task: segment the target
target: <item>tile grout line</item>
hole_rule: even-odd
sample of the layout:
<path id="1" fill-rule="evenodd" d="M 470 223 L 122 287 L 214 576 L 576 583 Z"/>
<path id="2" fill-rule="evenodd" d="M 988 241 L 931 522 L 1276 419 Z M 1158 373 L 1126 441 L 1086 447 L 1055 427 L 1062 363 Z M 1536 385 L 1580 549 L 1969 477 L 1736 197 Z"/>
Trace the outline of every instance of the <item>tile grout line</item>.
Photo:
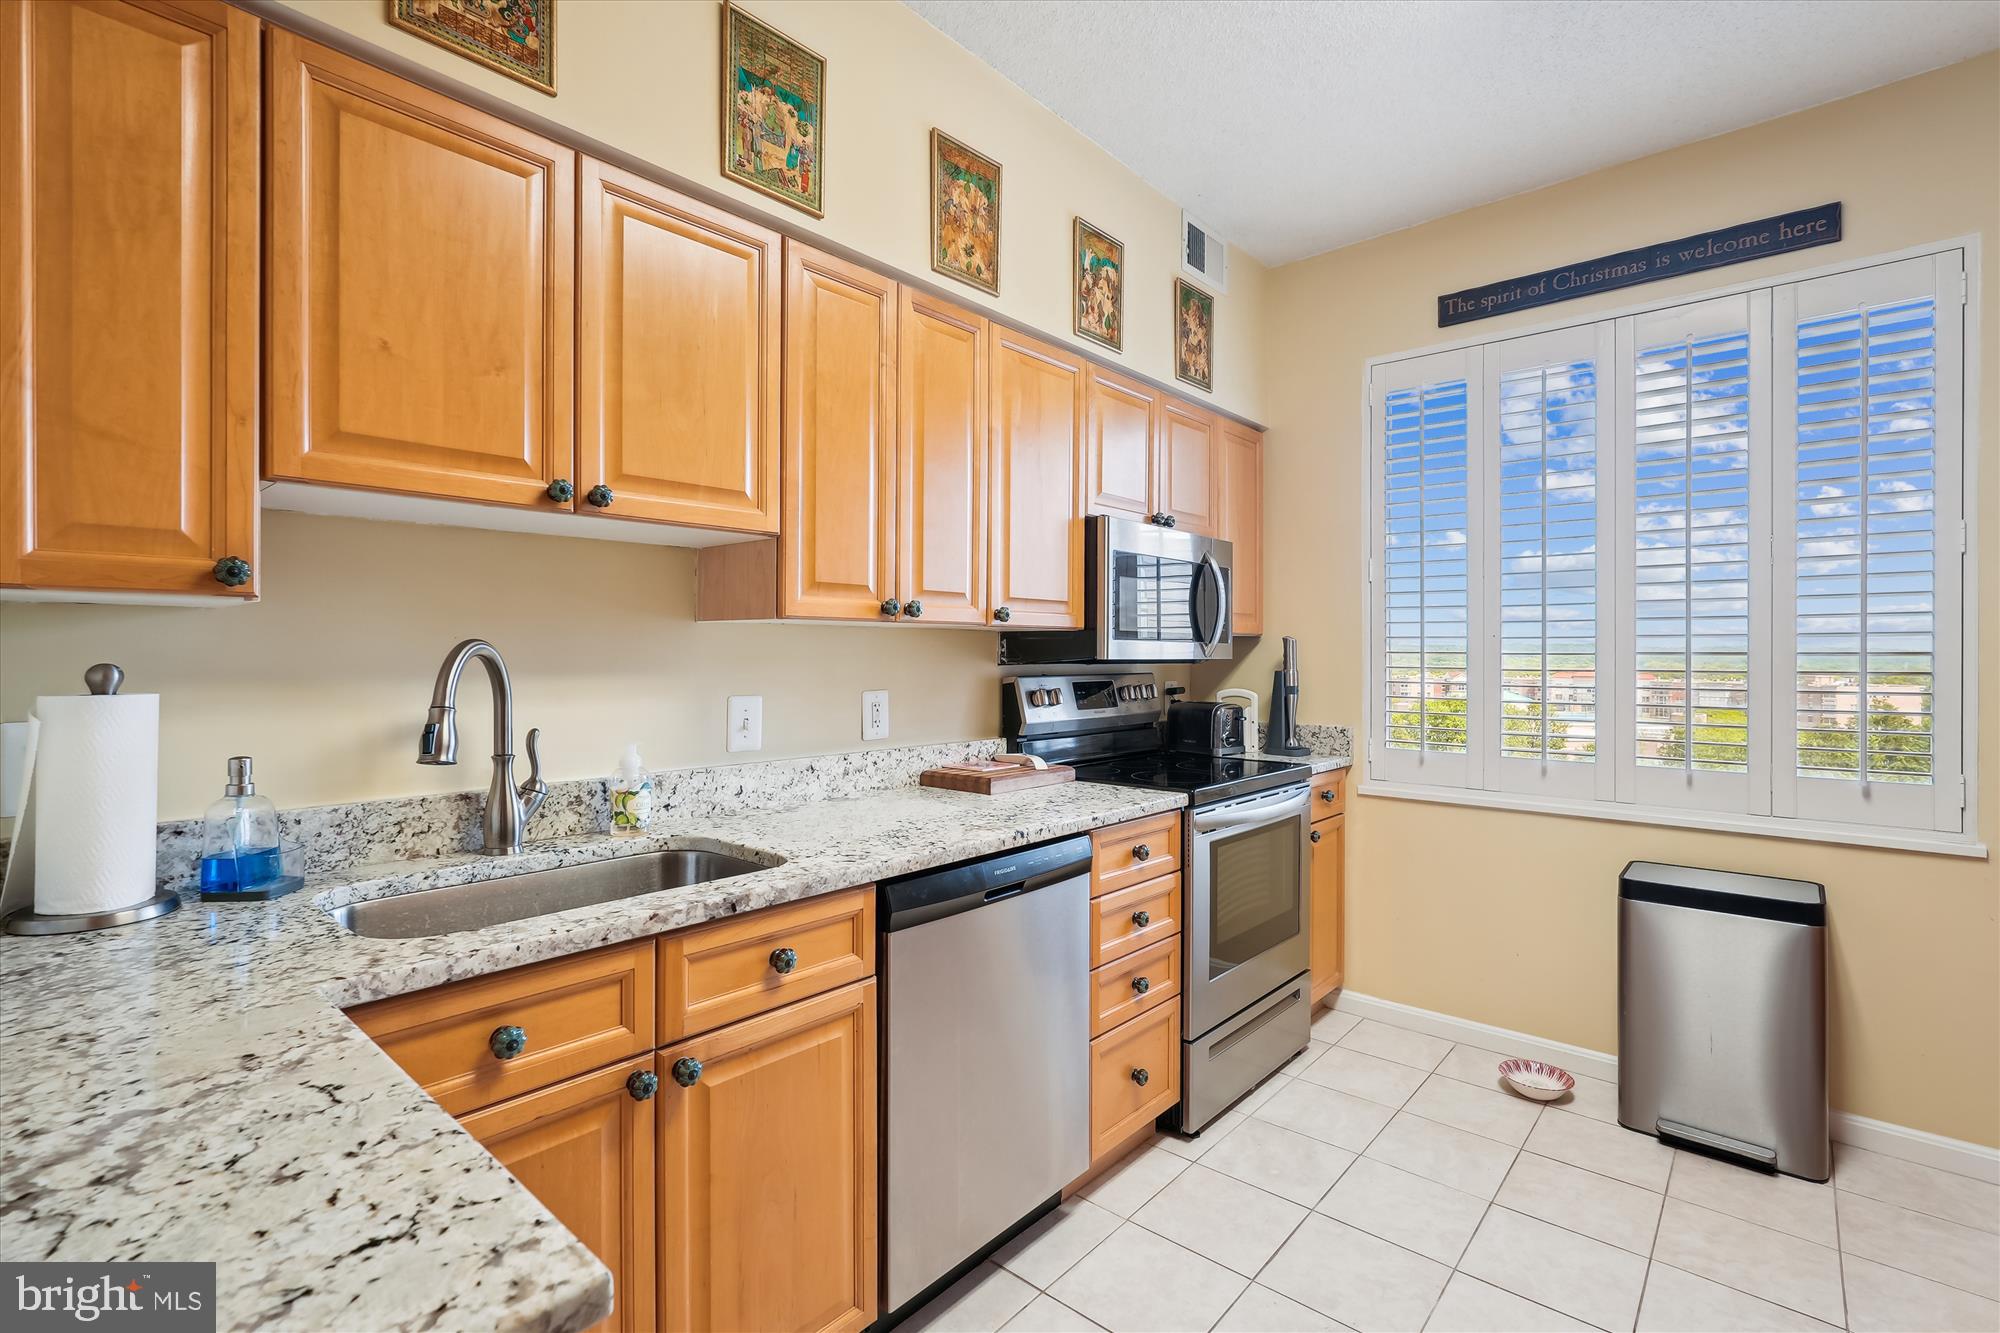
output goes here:
<path id="1" fill-rule="evenodd" d="M 1837 1187 L 1835 1187 L 1834 1210 L 1835 1250 L 1839 1279 L 1838 1286 L 1842 1308 L 1840 1324 L 1843 1329 L 1850 1328 L 1852 1320 L 1847 1299 L 1845 1267 L 1846 1253 L 1841 1243 L 1840 1218 L 1840 1211 Z"/>

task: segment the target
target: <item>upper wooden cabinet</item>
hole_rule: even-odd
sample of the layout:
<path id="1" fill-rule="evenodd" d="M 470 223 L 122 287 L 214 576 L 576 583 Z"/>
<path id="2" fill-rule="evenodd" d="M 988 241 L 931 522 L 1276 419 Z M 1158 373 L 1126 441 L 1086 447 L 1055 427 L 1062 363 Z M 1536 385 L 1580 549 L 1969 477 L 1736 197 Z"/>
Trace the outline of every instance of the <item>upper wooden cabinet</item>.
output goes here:
<path id="1" fill-rule="evenodd" d="M 778 531 L 781 256 L 779 235 L 592 159 L 583 160 L 579 249 L 579 376 L 576 499 L 579 511 L 744 531 Z"/>
<path id="2" fill-rule="evenodd" d="M 267 473 L 274 477 L 509 504 L 553 507 L 547 485 L 568 475 L 573 454 L 573 293 L 576 154 L 565 146 L 275 28 L 267 46 L 269 176 Z"/>
<path id="3" fill-rule="evenodd" d="M 1093 364 L 1088 368 L 1085 449 L 1085 512 L 1146 520 L 1159 511 L 1156 454 L 1158 395 L 1144 385 Z"/>
<path id="4" fill-rule="evenodd" d="M 1219 535 L 1232 543 L 1231 588 L 1231 622 L 1234 635 L 1260 634 L 1263 629 L 1263 433 L 1230 421 L 1222 421 L 1220 428 L 1222 444 L 1222 520 Z"/>
<path id="5" fill-rule="evenodd" d="M 5 368 L 0 384 L 0 585 L 122 593 L 245 596 L 255 593 L 258 231 L 258 23 L 242 10 L 207 0 L 137 4 L 12 4 L 0 9 L 0 171 L 10 198 L 0 222 L 0 361 Z M 226 586 L 217 562 L 233 555 L 251 566 L 251 581 Z"/>
<path id="6" fill-rule="evenodd" d="M 1173 520 L 1174 527 L 1202 535 L 1216 536 L 1220 525 L 1221 463 L 1217 419 L 1206 410 L 1171 398 L 1163 400 L 1160 420 L 1159 467 L 1159 510 Z"/>
<path id="7" fill-rule="evenodd" d="M 933 623 L 984 624 L 988 622 L 988 516 L 989 472 L 987 391 L 991 327 L 984 317 L 905 287 L 902 293 L 899 374 L 897 549 L 899 562 L 898 591 L 906 617 Z"/>
<path id="8" fill-rule="evenodd" d="M 1087 374 L 1084 362 L 1076 355 L 1000 327 L 992 337 L 991 400 L 991 618 L 1012 628 L 1077 628 L 1083 625 L 1082 446 Z"/>

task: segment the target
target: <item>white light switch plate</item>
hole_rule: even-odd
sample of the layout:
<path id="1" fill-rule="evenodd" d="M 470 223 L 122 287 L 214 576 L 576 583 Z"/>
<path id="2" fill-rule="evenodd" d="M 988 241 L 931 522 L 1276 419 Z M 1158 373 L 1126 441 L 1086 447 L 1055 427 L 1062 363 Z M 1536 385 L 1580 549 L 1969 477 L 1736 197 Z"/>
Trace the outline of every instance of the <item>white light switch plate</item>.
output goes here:
<path id="1" fill-rule="evenodd" d="M 862 692 L 862 740 L 886 739 L 890 733 L 889 710 L 889 693 L 884 690 Z"/>
<path id="2" fill-rule="evenodd" d="M 727 722 L 728 728 L 727 749 L 731 752 L 756 751 L 762 749 L 762 696 L 729 696 L 727 702 Z"/>

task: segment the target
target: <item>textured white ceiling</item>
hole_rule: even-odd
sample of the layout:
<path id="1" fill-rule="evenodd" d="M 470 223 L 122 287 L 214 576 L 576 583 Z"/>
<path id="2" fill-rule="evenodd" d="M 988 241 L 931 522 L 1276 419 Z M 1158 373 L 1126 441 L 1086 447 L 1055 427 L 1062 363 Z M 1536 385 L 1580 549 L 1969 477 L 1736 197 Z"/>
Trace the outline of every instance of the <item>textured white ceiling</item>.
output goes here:
<path id="1" fill-rule="evenodd" d="M 1223 236 L 1267 264 L 1279 264 L 1881 85 L 2000 46 L 2000 3 L 1989 0 L 1656 0 L 1646 4 L 1554 0 L 908 0 L 904 2 Z"/>

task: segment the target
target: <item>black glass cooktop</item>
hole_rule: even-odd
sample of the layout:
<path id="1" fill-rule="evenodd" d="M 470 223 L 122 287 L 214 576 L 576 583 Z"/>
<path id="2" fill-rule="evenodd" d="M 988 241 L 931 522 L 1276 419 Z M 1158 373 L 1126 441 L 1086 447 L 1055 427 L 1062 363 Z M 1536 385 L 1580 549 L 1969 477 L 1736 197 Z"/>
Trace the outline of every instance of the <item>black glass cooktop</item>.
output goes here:
<path id="1" fill-rule="evenodd" d="M 1187 793 L 1193 802 L 1207 804 L 1304 781 L 1310 776 L 1310 765 L 1270 760 L 1219 757 L 1163 751 L 1149 751 L 1076 764 L 1077 779 L 1119 785 L 1161 788 Z"/>

